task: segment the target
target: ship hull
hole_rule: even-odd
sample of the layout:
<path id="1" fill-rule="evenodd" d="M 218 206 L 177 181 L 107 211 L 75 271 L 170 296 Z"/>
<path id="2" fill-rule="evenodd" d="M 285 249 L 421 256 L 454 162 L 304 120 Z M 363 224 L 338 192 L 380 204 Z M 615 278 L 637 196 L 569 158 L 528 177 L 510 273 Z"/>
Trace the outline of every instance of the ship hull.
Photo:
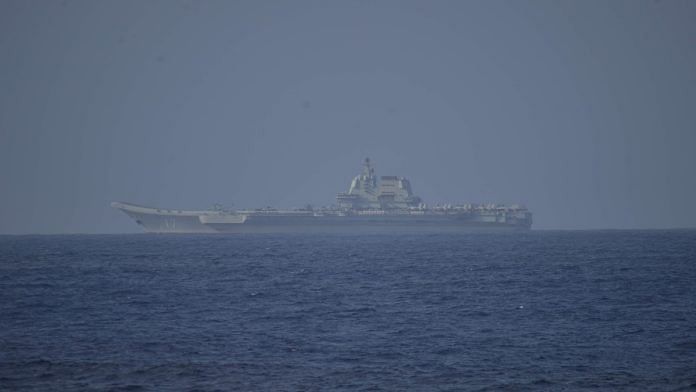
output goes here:
<path id="1" fill-rule="evenodd" d="M 515 230 L 528 230 L 530 225 L 510 223 L 477 221 L 464 219 L 457 216 L 424 216 L 395 215 L 391 216 L 307 216 L 301 217 L 249 216 L 241 223 L 227 223 L 222 219 L 215 219 L 215 217 L 203 217 L 202 220 L 219 232 L 232 233 L 292 233 L 296 232 L 307 233 L 440 233 L 457 232 Z"/>
<path id="2" fill-rule="evenodd" d="M 318 215 L 311 213 L 280 214 L 250 213 L 245 214 L 208 211 L 167 210 L 140 206 L 124 203 L 112 204 L 133 219 L 147 232 L 154 233 L 282 233 L 446 233 L 488 231 L 516 231 L 529 229 L 532 223 L 528 220 L 511 220 L 499 221 L 500 217 L 459 214 L 441 214 L 421 215 L 399 214 L 371 215 Z"/>
<path id="3" fill-rule="evenodd" d="M 409 234 L 465 233 L 469 232 L 508 231 L 518 231 L 529 230 L 525 227 L 501 224 L 468 223 L 455 225 L 393 224 L 314 224 L 310 225 L 288 224 L 273 224 L 253 225 L 249 224 L 235 225 L 211 225 L 217 232 L 231 234 L 256 233 L 297 233 L 320 234 L 326 233 L 351 234 L 376 234 L 380 233 Z"/>

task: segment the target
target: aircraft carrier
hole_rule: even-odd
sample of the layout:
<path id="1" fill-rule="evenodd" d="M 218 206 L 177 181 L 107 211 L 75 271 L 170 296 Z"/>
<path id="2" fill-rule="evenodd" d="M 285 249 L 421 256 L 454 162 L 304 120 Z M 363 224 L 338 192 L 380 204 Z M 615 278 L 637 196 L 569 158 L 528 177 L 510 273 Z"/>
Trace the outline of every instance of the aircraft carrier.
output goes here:
<path id="1" fill-rule="evenodd" d="M 227 210 L 219 207 L 208 210 L 183 210 L 146 207 L 124 202 L 115 202 L 111 205 L 129 216 L 147 232 L 156 233 L 286 233 L 303 232 L 326 233 L 367 232 L 402 233 L 434 233 L 491 230 L 526 230 L 532 227 L 532 213 L 523 206 L 515 205 L 508 206 L 496 204 L 444 204 L 430 207 L 413 194 L 409 180 L 396 176 L 377 176 L 369 158 L 364 161 L 362 173 L 353 179 L 347 192 L 337 194 L 335 206 L 316 208 L 309 207 L 285 210 L 270 208 Z"/>

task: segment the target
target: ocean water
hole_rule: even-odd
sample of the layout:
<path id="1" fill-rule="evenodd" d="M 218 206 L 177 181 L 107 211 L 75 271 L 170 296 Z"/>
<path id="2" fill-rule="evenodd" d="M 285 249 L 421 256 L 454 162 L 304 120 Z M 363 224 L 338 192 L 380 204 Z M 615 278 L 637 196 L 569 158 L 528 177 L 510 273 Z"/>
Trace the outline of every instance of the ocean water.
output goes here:
<path id="1" fill-rule="evenodd" d="M 408 236 L 348 236 L 258 235 L 224 236 L 135 235 L 0 236 L 0 390 L 235 390 L 248 391 L 509 390 L 694 390 L 696 386 L 696 231 L 596 231 Z"/>

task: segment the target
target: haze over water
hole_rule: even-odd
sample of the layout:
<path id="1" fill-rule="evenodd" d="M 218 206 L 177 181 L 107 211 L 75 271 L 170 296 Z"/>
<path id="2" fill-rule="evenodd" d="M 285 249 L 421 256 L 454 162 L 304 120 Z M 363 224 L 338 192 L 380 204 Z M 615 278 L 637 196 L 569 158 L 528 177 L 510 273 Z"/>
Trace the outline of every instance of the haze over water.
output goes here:
<path id="1" fill-rule="evenodd" d="M 419 2 L 407 1 L 351 2 L 77 1 L 33 2 L 5 0 L 0 3 L 0 233 L 138 232 L 139 228 L 108 205 L 115 200 L 173 208 L 206 208 L 216 203 L 241 207 L 329 205 L 337 192 L 345 191 L 364 157 L 371 156 L 379 174 L 407 176 L 425 202 L 524 203 L 535 213 L 535 228 L 649 228 L 694 227 L 696 210 L 689 207 L 695 199 L 696 95 L 696 4 L 691 1 L 523 1 Z"/>

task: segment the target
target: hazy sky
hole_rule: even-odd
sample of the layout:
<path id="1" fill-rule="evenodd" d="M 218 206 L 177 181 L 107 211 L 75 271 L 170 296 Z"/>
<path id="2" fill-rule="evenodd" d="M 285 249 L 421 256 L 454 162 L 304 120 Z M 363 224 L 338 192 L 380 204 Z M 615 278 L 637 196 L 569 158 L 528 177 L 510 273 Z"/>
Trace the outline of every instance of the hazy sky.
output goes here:
<path id="1" fill-rule="evenodd" d="M 416 193 L 429 203 L 458 201 L 524 203 L 534 212 L 535 228 L 655 228 L 696 227 L 696 1 L 350 1 L 0 1 L 0 233 L 113 232 L 141 231 L 136 224 L 108 204 L 114 200 L 177 208 L 206 208 L 217 202 L 238 207 L 330 205 L 337 192 L 345 191 L 366 156 L 372 157 L 378 174 L 409 177 Z"/>

